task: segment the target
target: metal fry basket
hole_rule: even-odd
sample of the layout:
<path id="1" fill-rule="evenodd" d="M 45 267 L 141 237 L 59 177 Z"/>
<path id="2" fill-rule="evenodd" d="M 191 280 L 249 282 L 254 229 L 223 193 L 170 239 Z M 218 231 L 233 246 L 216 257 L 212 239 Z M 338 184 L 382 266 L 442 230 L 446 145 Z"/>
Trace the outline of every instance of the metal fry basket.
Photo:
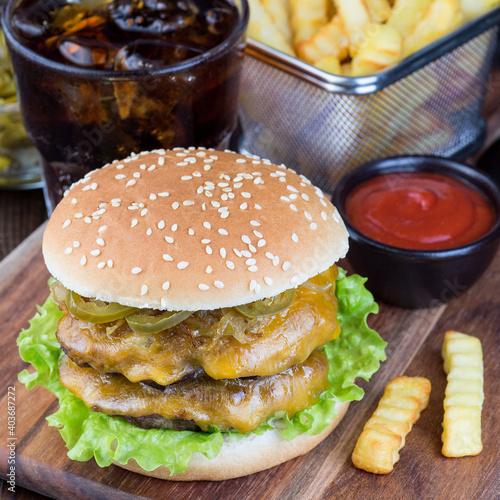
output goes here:
<path id="1" fill-rule="evenodd" d="M 481 113 L 497 37 L 500 7 L 471 22 L 406 59 L 393 68 L 373 76 L 353 78 L 331 75 L 250 39 L 243 67 L 240 101 L 240 119 L 243 132 L 240 149 L 286 165 L 302 173 L 324 190 L 331 191 L 341 176 L 360 164 L 376 158 L 401 154 L 435 154 L 447 157 L 464 157 L 480 146 L 484 137 L 485 126 Z"/>

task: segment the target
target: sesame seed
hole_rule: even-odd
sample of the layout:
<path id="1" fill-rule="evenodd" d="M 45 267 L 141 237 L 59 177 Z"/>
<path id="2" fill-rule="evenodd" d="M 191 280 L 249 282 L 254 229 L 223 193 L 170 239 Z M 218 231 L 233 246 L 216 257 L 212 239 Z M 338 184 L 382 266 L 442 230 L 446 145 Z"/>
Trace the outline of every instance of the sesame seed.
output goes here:
<path id="1" fill-rule="evenodd" d="M 71 223 L 71 221 L 72 220 L 68 219 L 63 223 L 63 226 L 62 224 L 63 229 L 67 228 Z"/>
<path id="2" fill-rule="evenodd" d="M 227 218 L 229 216 L 229 212 L 227 211 L 223 212 L 222 212 L 220 216 L 223 219 Z"/>
<path id="3" fill-rule="evenodd" d="M 293 233 L 291 237 L 294 242 L 298 242 L 299 240 L 299 239 L 296 233 Z"/>
<path id="4" fill-rule="evenodd" d="M 142 271 L 143 270 L 139 267 L 134 267 L 131 271 L 131 273 L 135 275 L 141 273 Z"/>
<path id="5" fill-rule="evenodd" d="M 327 216 L 326 212 L 322 211 L 321 214 L 322 219 L 325 221 L 327 220 Z"/>
<path id="6" fill-rule="evenodd" d="M 320 199 L 320 203 L 325 207 L 327 207 L 327 204 L 324 199 Z"/>
<path id="7" fill-rule="evenodd" d="M 249 251 L 245 250 L 243 250 L 239 253 L 241 253 L 241 256 L 248 258 L 252 257 L 252 255 Z"/>
<path id="8" fill-rule="evenodd" d="M 293 204 L 290 204 L 290 208 L 295 211 L 298 211 L 297 207 Z"/>
<path id="9" fill-rule="evenodd" d="M 164 220 L 162 220 L 158 222 L 157 227 L 160 229 L 164 229 L 166 224 Z"/>
<path id="10" fill-rule="evenodd" d="M 289 203 L 291 201 L 290 198 L 289 198 L 285 196 L 281 196 L 280 198 L 281 200 L 286 202 Z"/>
<path id="11" fill-rule="evenodd" d="M 191 206 L 195 204 L 195 202 L 191 200 L 185 200 L 184 202 L 183 200 L 183 205 L 186 206 Z"/>
<path id="12" fill-rule="evenodd" d="M 272 260 L 273 260 L 273 266 L 278 266 L 280 260 L 278 256 L 274 256 Z"/>
<path id="13" fill-rule="evenodd" d="M 211 255 L 213 253 L 212 249 L 208 244 L 205 248 L 207 254 Z"/>
<path id="14" fill-rule="evenodd" d="M 199 289 L 204 291 L 209 290 L 210 287 L 207 285 L 202 283 L 201 282 L 198 286 Z"/>
<path id="15" fill-rule="evenodd" d="M 114 264 L 113 261 L 114 260 L 109 259 L 107 262 L 108 267 L 112 268 Z"/>
<path id="16" fill-rule="evenodd" d="M 264 280 L 265 282 L 268 286 L 272 286 L 273 285 L 273 281 L 272 278 L 266 276 L 265 278 L 264 276 Z"/>
<path id="17" fill-rule="evenodd" d="M 187 166 L 188 164 L 188 163 L 184 161 L 182 162 L 177 163 L 177 166 Z M 183 179 L 181 180 L 185 180 L 187 179 Z"/>
<path id="18" fill-rule="evenodd" d="M 164 291 L 168 290 L 170 286 L 170 282 L 168 281 L 167 281 L 162 284 L 162 288 Z"/>
<path id="19" fill-rule="evenodd" d="M 208 244 L 212 241 L 209 239 L 203 239 L 202 238 L 201 243 L 206 244 Z"/>
<path id="20" fill-rule="evenodd" d="M 148 289 L 147 285 L 143 284 L 145 285 L 142 285 L 141 290 L 141 294 L 142 296 L 146 294 L 148 290 Z"/>
<path id="21" fill-rule="evenodd" d="M 257 266 L 253 265 L 253 266 L 248 267 L 248 271 L 253 272 L 257 272 L 258 269 Z"/>
<path id="22" fill-rule="evenodd" d="M 220 207 L 220 203 L 217 201 L 211 201 L 211 205 L 215 208 L 219 208 Z"/>
<path id="23" fill-rule="evenodd" d="M 250 224 L 255 227 L 259 227 L 261 225 L 258 221 L 252 220 L 251 219 Z"/>
<path id="24" fill-rule="evenodd" d="M 152 229 L 150 228 L 148 228 L 146 232 L 146 235 L 150 236 L 152 233 Z"/>
<path id="25" fill-rule="evenodd" d="M 254 258 L 250 258 L 246 260 L 245 263 L 248 266 L 256 264 L 256 260 Z"/>
<path id="26" fill-rule="evenodd" d="M 271 252 L 266 252 L 265 256 L 269 259 L 272 260 L 274 256 L 273 255 Z"/>
<path id="27" fill-rule="evenodd" d="M 93 220 L 89 217 L 85 217 L 84 220 L 86 223 L 91 223 L 92 221 Z"/>
<path id="28" fill-rule="evenodd" d="M 247 244 L 251 244 L 251 239 L 246 235 L 242 235 L 241 238 L 243 242 Z"/>
<path id="29" fill-rule="evenodd" d="M 76 240 L 74 241 L 73 242 L 73 247 L 76 248 L 80 247 L 80 242 Z"/>
<path id="30" fill-rule="evenodd" d="M 169 195 L 169 193 L 167 192 L 162 192 L 157 194 L 159 195 L 157 196 L 162 197 L 168 197 Z"/>
<path id="31" fill-rule="evenodd" d="M 73 198 L 71 201 L 72 204 L 75 205 L 76 205 L 78 201 L 77 200 L 76 198 Z"/>
<path id="32" fill-rule="evenodd" d="M 192 180 L 193 177 L 190 175 L 185 175 L 181 177 L 181 180 L 185 181 L 188 180 Z M 183 164 L 186 165 L 186 163 Z"/>
<path id="33" fill-rule="evenodd" d="M 304 214 L 306 218 L 310 221 L 312 220 L 312 217 L 308 211 L 304 211 Z"/>
<path id="34" fill-rule="evenodd" d="M 257 285 L 257 282 L 256 281 L 252 279 L 249 284 L 249 287 L 250 291 L 254 291 Z"/>
<path id="35" fill-rule="evenodd" d="M 105 243 L 103 239 L 102 238 L 98 238 L 97 237 L 96 242 L 99 246 L 105 246 Z"/>
<path id="36" fill-rule="evenodd" d="M 236 183 L 232 186 L 235 188 L 239 188 L 243 186 L 243 183 L 239 182 Z"/>
<path id="37" fill-rule="evenodd" d="M 233 248 L 234 253 L 239 257 L 242 257 L 242 253 L 238 250 L 239 249 Z"/>
<path id="38" fill-rule="evenodd" d="M 302 193 L 301 196 L 305 201 L 309 201 L 309 197 L 306 193 Z"/>
<path id="39" fill-rule="evenodd" d="M 227 236 L 228 234 L 227 230 L 226 230 L 222 228 L 221 228 L 217 230 L 219 231 L 218 232 L 219 234 Z"/>
<path id="40" fill-rule="evenodd" d="M 239 159 L 236 159 L 236 163 L 246 163 L 246 159 L 241 158 L 237 158 Z"/>
<path id="41" fill-rule="evenodd" d="M 257 244 L 257 248 L 258 246 L 259 248 L 266 245 L 266 240 L 264 239 L 260 239 Z"/>
<path id="42" fill-rule="evenodd" d="M 154 165 L 151 165 L 148 169 L 148 171 L 152 171 L 155 170 L 156 166 L 157 165 L 152 164 Z"/>
<path id="43" fill-rule="evenodd" d="M 124 165 L 122 164 L 118 164 L 116 167 L 116 169 L 123 169 L 124 167 Z"/>
<path id="44" fill-rule="evenodd" d="M 173 243 L 174 241 L 174 239 L 173 238 L 169 236 L 165 236 L 165 239 L 167 243 Z"/>
<path id="45" fill-rule="evenodd" d="M 292 200 L 296 200 L 298 197 L 298 195 L 294 193 L 292 193 L 289 195 L 289 199 Z"/>
<path id="46" fill-rule="evenodd" d="M 255 204 L 254 207 L 255 209 L 260 210 L 261 210 L 261 206 L 257 204 Z"/>
<path id="47" fill-rule="evenodd" d="M 248 206 L 247 202 L 245 202 L 241 204 L 239 208 L 242 210 L 244 210 L 248 208 Z"/>
<path id="48" fill-rule="evenodd" d="M 211 266 L 209 266 L 211 265 L 207 266 L 206 271 L 206 273 L 210 274 L 213 270 Z"/>
<path id="49" fill-rule="evenodd" d="M 109 226 L 104 225 L 102 226 L 98 229 L 98 232 L 99 234 L 105 231 L 108 227 Z"/>
<path id="50" fill-rule="evenodd" d="M 172 202 L 172 207 L 175 211 L 176 210 L 179 208 L 180 204 L 178 202 L 174 202 L 173 204 Z"/>
<path id="51" fill-rule="evenodd" d="M 291 267 L 291 263 L 289 261 L 285 261 L 282 266 L 282 270 L 285 271 L 289 270 Z"/>
<path id="52" fill-rule="evenodd" d="M 195 234 L 195 231 L 191 228 L 188 229 L 188 234 L 192 236 L 193 235 Z"/>
<path id="53" fill-rule="evenodd" d="M 226 201 L 227 201 L 229 197 L 227 193 L 225 193 L 221 195 L 221 200 Z"/>
<path id="54" fill-rule="evenodd" d="M 71 254 L 73 252 L 73 248 L 71 247 L 67 247 L 64 252 L 67 255 Z"/>
<path id="55" fill-rule="evenodd" d="M 84 255 L 83 255 L 80 261 L 81 266 L 84 266 L 86 264 L 87 260 L 86 256 Z"/>
<path id="56" fill-rule="evenodd" d="M 168 254 L 163 254 L 162 257 L 165 261 L 173 261 L 174 259 Z"/>
<path id="57" fill-rule="evenodd" d="M 256 237 L 261 238 L 263 237 L 263 234 L 256 230 L 253 230 L 253 233 Z"/>
<path id="58" fill-rule="evenodd" d="M 186 268 L 189 264 L 189 262 L 183 261 L 177 264 L 178 269 L 180 269 L 181 270 Z"/>
<path id="59" fill-rule="evenodd" d="M 211 168 L 211 166 L 207 164 L 205 165 L 203 166 L 205 167 L 203 167 L 205 171 L 209 171 Z"/>
<path id="60" fill-rule="evenodd" d="M 299 280 L 299 275 L 297 274 L 291 277 L 290 281 L 292 284 L 297 284 Z"/>
<path id="61" fill-rule="evenodd" d="M 178 227 L 178 225 L 177 224 L 173 224 L 171 227 L 171 229 L 173 232 L 177 231 Z"/>
<path id="62" fill-rule="evenodd" d="M 95 249 L 91 251 L 90 250 L 90 254 L 93 256 L 99 256 L 101 252 L 99 249 Z"/>
<path id="63" fill-rule="evenodd" d="M 256 253 L 257 249 L 255 248 L 256 247 L 250 244 L 249 246 L 249 250 L 253 253 Z"/>
<path id="64" fill-rule="evenodd" d="M 138 172 L 134 172 L 133 175 L 134 178 L 140 178 L 141 176 L 142 175 Z"/>
<path id="65" fill-rule="evenodd" d="M 290 185 L 287 185 L 287 189 L 295 193 L 298 193 L 298 190 L 294 187 Z"/>
<path id="66" fill-rule="evenodd" d="M 161 307 L 165 308 L 167 307 L 167 303 L 165 299 L 163 298 L 161 298 L 160 301 Z"/>
<path id="67" fill-rule="evenodd" d="M 102 261 L 103 262 L 99 262 L 97 266 L 98 269 L 102 269 L 106 266 L 106 262 Z"/>
<path id="68" fill-rule="evenodd" d="M 132 228 L 136 226 L 138 222 L 138 220 L 136 219 L 132 219 L 131 224 L 131 226 Z"/>
<path id="69" fill-rule="evenodd" d="M 157 199 L 157 195 L 153 193 L 151 193 L 149 197 L 151 201 L 152 200 L 156 200 Z"/>
<path id="70" fill-rule="evenodd" d="M 208 222 L 203 222 L 203 226 L 208 229 L 211 229 L 211 224 Z"/>
<path id="71" fill-rule="evenodd" d="M 241 192 L 241 195 L 245 198 L 251 198 L 251 194 L 247 192 Z"/>
<path id="72" fill-rule="evenodd" d="M 338 223 L 339 221 L 340 223 L 340 217 L 337 211 L 335 210 L 332 214 L 333 219 Z"/>
<path id="73" fill-rule="evenodd" d="M 126 184 L 126 187 L 128 187 L 132 186 L 136 184 L 136 180 L 134 179 L 129 180 Z"/>
<path id="74" fill-rule="evenodd" d="M 317 224 L 314 222 L 313 221 L 310 225 L 310 229 L 315 230 L 317 229 Z"/>
<path id="75" fill-rule="evenodd" d="M 227 262 L 226 260 L 226 266 L 229 267 L 227 268 L 232 270 L 236 267 L 235 266 L 233 262 L 228 260 Z"/>
<path id="76" fill-rule="evenodd" d="M 87 191 L 91 189 L 91 185 L 87 185 L 83 187 L 82 190 L 83 191 Z"/>
<path id="77" fill-rule="evenodd" d="M 165 161 L 165 158 L 163 157 L 159 157 L 157 161 L 157 162 L 160 166 L 164 165 Z"/>
<path id="78" fill-rule="evenodd" d="M 224 283 L 220 281 L 216 280 L 218 281 L 214 281 L 214 286 L 219 289 L 225 288 L 224 287 Z"/>

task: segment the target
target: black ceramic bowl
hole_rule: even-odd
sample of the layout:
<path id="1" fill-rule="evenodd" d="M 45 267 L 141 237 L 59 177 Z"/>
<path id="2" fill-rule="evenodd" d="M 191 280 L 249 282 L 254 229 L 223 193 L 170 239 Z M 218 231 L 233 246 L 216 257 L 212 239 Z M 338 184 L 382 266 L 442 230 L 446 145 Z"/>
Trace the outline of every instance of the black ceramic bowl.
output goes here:
<path id="1" fill-rule="evenodd" d="M 350 245 L 348 259 L 355 272 L 368 278 L 367 286 L 377 298 L 401 307 L 412 308 L 433 307 L 452 300 L 474 284 L 491 263 L 500 242 L 500 191 L 497 185 L 486 175 L 472 168 L 447 159 L 431 156 L 407 156 L 381 159 L 362 165 L 343 177 L 336 187 L 332 199 L 345 222 L 350 236 Z M 411 250 L 395 247 L 378 242 L 362 234 L 351 225 L 345 213 L 345 203 L 350 192 L 361 183 L 381 174 L 415 172 L 438 173 L 455 178 L 477 189 L 487 197 L 496 213 L 496 222 L 489 232 L 471 243 L 458 247 L 442 250 Z"/>

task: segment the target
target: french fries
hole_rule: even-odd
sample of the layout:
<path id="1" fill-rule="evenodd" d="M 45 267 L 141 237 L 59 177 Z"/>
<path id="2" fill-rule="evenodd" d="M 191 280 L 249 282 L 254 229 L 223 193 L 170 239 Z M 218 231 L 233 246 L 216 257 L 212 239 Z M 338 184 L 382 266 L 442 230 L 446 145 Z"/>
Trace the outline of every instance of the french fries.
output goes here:
<path id="1" fill-rule="evenodd" d="M 431 388 L 430 380 L 422 377 L 412 377 L 400 376 L 390 381 L 387 385 L 377 408 L 366 424 L 358 440 L 352 455 L 353 464 L 358 468 L 370 472 L 380 474 L 386 474 L 392 471 L 395 463 L 399 460 L 399 452 L 404 445 L 406 436 L 410 431 L 413 425 L 419 418 L 421 412 L 427 407 Z"/>
<path id="2" fill-rule="evenodd" d="M 395 64 L 400 58 L 402 50 L 402 37 L 398 30 L 387 25 L 372 25 L 373 35 L 368 38 L 364 44 L 360 47 L 359 51 L 352 61 L 352 71 L 351 76 L 355 77 L 373 74 Z"/>
<path id="3" fill-rule="evenodd" d="M 286 54 L 295 56 L 295 52 L 292 46 L 287 41 L 284 34 L 277 28 L 273 21 L 271 16 L 266 10 L 260 0 L 249 0 L 250 11 L 251 13 L 248 26 L 248 36 L 264 43 Z"/>
<path id="4" fill-rule="evenodd" d="M 388 68 L 458 27 L 459 25 L 500 5 L 500 0 L 249 0 L 250 10 L 249 36 L 254 39 L 292 56 L 296 56 L 309 63 L 327 72 L 347 76 L 363 76 L 373 74 Z"/>
<path id="5" fill-rule="evenodd" d="M 350 55 L 353 56 L 358 52 L 359 46 L 366 40 L 366 29 L 370 22 L 370 17 L 363 0 L 334 0 L 335 6 L 343 23 L 347 35 L 350 41 Z"/>
<path id="6" fill-rule="evenodd" d="M 288 0 L 290 8 L 290 21 L 292 29 L 294 44 L 296 48 L 302 41 L 307 40 L 312 36 L 323 26 L 327 24 L 328 20 L 327 11 L 328 13 L 328 0 Z"/>
<path id="7" fill-rule="evenodd" d="M 341 18 L 338 15 L 333 17 L 331 21 L 319 30 L 307 40 L 300 42 L 297 47 L 297 54 L 304 60 L 312 64 L 329 56 L 333 56 L 337 59 L 340 67 L 340 60 L 347 59 L 349 47 L 349 40 L 345 32 Z"/>
<path id="8" fill-rule="evenodd" d="M 463 22 L 463 15 L 460 9 L 460 0 L 433 0 L 422 19 L 416 25 L 408 36 L 404 40 L 404 55 L 408 56 L 427 45 L 433 42 L 442 36 L 456 28 Z"/>
<path id="9" fill-rule="evenodd" d="M 483 360 L 481 342 L 475 337 L 454 331 L 446 331 L 442 352 L 444 363 L 444 369 L 447 374 L 447 384 L 444 402 L 444 414 L 442 439 L 443 443 L 442 454 L 447 457 L 458 457 L 476 455 L 482 451 L 481 432 L 481 413 L 484 396 L 483 387 Z"/>

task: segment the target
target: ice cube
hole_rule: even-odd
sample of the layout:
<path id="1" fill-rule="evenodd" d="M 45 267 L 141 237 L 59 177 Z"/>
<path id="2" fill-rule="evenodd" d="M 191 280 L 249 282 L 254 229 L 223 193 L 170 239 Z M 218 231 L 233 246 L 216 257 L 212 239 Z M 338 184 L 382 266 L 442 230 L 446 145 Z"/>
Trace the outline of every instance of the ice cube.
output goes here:
<path id="1" fill-rule="evenodd" d="M 183 44 L 159 40 L 140 39 L 121 48 L 116 55 L 114 69 L 116 70 L 157 69 L 173 63 L 185 60 L 195 56 L 203 52 L 199 48 Z"/>

